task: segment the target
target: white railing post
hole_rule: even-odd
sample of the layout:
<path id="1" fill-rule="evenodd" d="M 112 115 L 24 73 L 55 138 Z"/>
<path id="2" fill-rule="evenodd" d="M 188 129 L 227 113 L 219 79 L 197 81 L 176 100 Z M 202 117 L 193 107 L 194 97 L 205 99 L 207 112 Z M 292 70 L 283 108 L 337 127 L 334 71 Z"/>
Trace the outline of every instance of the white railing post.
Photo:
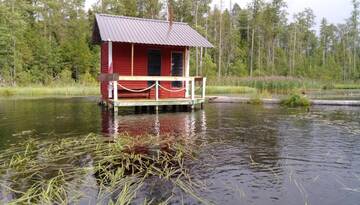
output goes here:
<path id="1" fill-rule="evenodd" d="M 206 77 L 203 77 L 202 88 L 202 99 L 205 99 L 206 91 Z"/>
<path id="2" fill-rule="evenodd" d="M 108 41 L 108 73 L 111 74 L 113 73 L 113 51 L 112 53 L 113 48 L 112 43 L 111 41 Z M 108 83 L 108 97 L 109 99 L 114 97 L 113 94 L 113 90 L 114 86 L 110 80 Z"/>
<path id="3" fill-rule="evenodd" d="M 157 81 L 155 81 L 155 98 L 157 102 L 159 99 L 159 82 Z"/>
<path id="4" fill-rule="evenodd" d="M 192 78 L 191 83 L 191 99 L 194 100 L 195 100 L 195 80 L 196 79 Z"/>
<path id="5" fill-rule="evenodd" d="M 118 88 L 117 81 L 113 81 L 113 98 L 114 100 L 118 100 Z"/>
<path id="6" fill-rule="evenodd" d="M 190 77 L 190 49 L 188 48 L 186 48 L 185 53 L 185 73 L 184 77 L 186 77 L 187 78 L 185 82 L 185 97 L 188 98 L 190 94 L 190 87 L 189 83 L 190 83 L 188 78 Z"/>

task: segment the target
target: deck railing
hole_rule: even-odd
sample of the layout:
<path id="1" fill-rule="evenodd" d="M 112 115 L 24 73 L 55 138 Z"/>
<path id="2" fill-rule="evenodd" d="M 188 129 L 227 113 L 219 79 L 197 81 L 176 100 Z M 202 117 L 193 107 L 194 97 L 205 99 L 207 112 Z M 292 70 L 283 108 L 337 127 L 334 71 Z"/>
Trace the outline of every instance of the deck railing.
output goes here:
<path id="1" fill-rule="evenodd" d="M 200 82 L 201 88 L 201 98 L 205 100 L 206 90 L 206 77 L 185 77 L 163 76 L 120 76 L 117 74 L 101 74 L 99 79 L 102 81 L 109 81 L 111 86 L 109 86 L 109 93 L 113 93 L 113 99 L 118 99 L 118 89 L 112 89 L 119 87 L 130 92 L 136 93 L 137 92 L 143 92 L 151 89 L 155 87 L 155 100 L 159 102 L 159 92 L 161 89 L 170 92 L 178 92 L 185 91 L 185 98 L 191 98 L 191 100 L 195 100 L 196 96 L 195 95 L 196 86 L 196 82 Z M 156 83 L 146 88 L 132 89 L 128 88 L 123 85 L 119 84 L 119 81 L 151 81 Z M 160 82 L 180 82 L 185 82 L 185 86 L 179 89 L 175 89 L 167 88 L 161 85 Z"/>

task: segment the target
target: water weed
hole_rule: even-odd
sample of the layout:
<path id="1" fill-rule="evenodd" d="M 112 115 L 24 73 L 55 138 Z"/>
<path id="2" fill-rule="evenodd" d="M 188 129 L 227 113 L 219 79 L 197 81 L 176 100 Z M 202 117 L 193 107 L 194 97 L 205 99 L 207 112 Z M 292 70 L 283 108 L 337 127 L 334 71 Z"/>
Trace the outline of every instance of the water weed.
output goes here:
<path id="1" fill-rule="evenodd" d="M 196 185 L 191 178 L 190 171 L 186 164 L 186 160 L 194 160 L 193 146 L 180 141 L 174 142 L 172 137 L 146 136 L 133 137 L 125 134 L 116 137 L 112 140 L 105 140 L 94 133 L 80 139 L 62 139 L 55 142 L 46 143 L 33 140 L 23 143 L 23 149 L 10 149 L 0 154 L 0 203 L 13 204 L 31 203 L 58 204 L 65 204 L 74 203 L 87 198 L 95 198 L 82 190 L 91 188 L 97 191 L 97 197 L 93 201 L 103 204 L 131 204 L 138 198 L 137 192 L 151 179 L 158 180 L 163 180 L 199 201 L 207 204 L 206 200 L 200 198 L 195 190 Z M 172 199 L 169 195 L 162 203 L 166 204 Z M 148 204 L 155 199 L 147 199 Z M 89 184 L 89 178 L 95 180 Z"/>
<path id="2" fill-rule="evenodd" d="M 309 99 L 304 96 L 297 94 L 291 94 L 291 95 L 282 100 L 281 103 L 283 106 L 292 107 L 307 107 L 311 105 Z"/>

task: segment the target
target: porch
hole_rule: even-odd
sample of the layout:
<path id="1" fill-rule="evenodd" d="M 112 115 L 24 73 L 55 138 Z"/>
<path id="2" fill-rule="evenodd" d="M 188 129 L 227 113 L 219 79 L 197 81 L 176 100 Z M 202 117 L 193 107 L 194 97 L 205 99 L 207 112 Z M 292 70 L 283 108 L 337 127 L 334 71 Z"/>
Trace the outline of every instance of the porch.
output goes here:
<path id="1" fill-rule="evenodd" d="M 164 76 L 120 76 L 117 74 L 101 74 L 99 78 L 101 82 L 108 82 L 108 99 L 102 102 L 115 110 L 119 107 L 129 107 L 150 106 L 154 106 L 157 110 L 159 106 L 187 106 L 194 108 L 197 104 L 202 106 L 205 101 L 206 93 L 206 77 L 186 77 Z M 169 97 L 169 94 L 160 95 L 160 92 L 173 93 L 184 93 L 184 97 Z M 147 82 L 147 87 L 138 87 L 136 88 L 128 86 L 141 82 Z M 165 83 L 170 84 L 175 82 L 179 83 L 183 86 L 175 88 L 164 85 Z M 145 94 L 144 97 L 137 97 L 141 93 Z"/>

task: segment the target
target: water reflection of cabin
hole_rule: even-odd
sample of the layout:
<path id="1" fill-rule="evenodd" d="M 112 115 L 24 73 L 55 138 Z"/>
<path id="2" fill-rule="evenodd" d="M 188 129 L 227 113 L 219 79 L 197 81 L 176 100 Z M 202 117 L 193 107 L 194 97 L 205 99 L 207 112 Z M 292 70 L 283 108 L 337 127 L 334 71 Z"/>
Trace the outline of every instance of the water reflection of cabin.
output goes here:
<path id="1" fill-rule="evenodd" d="M 204 103 L 205 97 L 205 92 L 206 78 L 200 77 L 191 77 L 189 64 L 191 47 L 204 47 L 208 48 L 213 47 L 205 38 L 185 23 L 176 22 L 170 23 L 168 21 L 99 14 L 97 14 L 93 30 L 93 42 L 101 45 L 101 73 L 100 77 L 102 102 L 114 108 L 124 106 L 150 106 L 173 105 L 184 105 L 193 106 Z M 195 92 L 199 88 L 200 92 Z"/>

